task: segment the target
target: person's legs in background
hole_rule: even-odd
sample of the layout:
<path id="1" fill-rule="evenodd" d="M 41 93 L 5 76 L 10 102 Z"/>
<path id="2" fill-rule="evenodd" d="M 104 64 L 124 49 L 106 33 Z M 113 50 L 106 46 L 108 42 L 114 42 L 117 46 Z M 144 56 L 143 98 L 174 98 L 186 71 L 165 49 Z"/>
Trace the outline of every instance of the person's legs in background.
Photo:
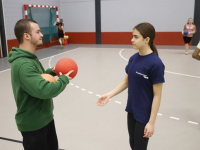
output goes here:
<path id="1" fill-rule="evenodd" d="M 185 53 L 186 55 L 190 53 L 188 51 L 189 47 L 189 44 L 187 42 L 185 45 Z"/>

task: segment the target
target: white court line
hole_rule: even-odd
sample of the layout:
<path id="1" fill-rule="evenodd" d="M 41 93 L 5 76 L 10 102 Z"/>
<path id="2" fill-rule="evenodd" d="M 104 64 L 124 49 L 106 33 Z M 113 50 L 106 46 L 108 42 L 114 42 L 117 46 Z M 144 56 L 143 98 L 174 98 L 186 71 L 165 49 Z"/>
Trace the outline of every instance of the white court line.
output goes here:
<path id="1" fill-rule="evenodd" d="M 121 104 L 121 102 L 117 101 L 115 101 L 116 103 Z"/>
<path id="2" fill-rule="evenodd" d="M 124 57 L 123 57 L 121 53 L 124 49 L 121 49 L 119 53 L 120 57 L 127 61 L 129 60 L 127 59 Z"/>
<path id="3" fill-rule="evenodd" d="M 53 57 L 60 55 L 65 53 L 70 52 L 73 50 L 76 50 L 80 48 L 75 48 L 77 49 L 74 49 L 61 53 L 51 56 L 51 59 L 49 61 L 49 68 L 51 68 L 51 61 Z M 46 58 L 45 57 L 45 59 L 46 59 Z"/>
<path id="4" fill-rule="evenodd" d="M 97 94 L 96 95 L 97 97 L 101 97 L 101 95 Z"/>
<path id="5" fill-rule="evenodd" d="M 169 119 L 180 120 L 180 118 L 173 117 L 169 117 L 171 118 Z"/>
<path id="6" fill-rule="evenodd" d="M 174 72 L 168 71 L 164 71 L 167 73 L 178 75 L 189 77 L 198 78 L 200 78 L 199 76 L 196 76 L 184 74 Z M 123 54 L 121 54 L 124 49 L 121 49 L 119 53 L 120 57 L 127 61 L 129 60 L 127 59 L 126 58 L 121 55 Z"/>
<path id="7" fill-rule="evenodd" d="M 49 61 L 49 68 L 51 68 L 51 64 L 50 63 L 52 59 L 54 56 L 52 56 Z"/>
<path id="8" fill-rule="evenodd" d="M 200 123 L 189 121 L 187 122 L 193 124 L 198 125 Z"/>
<path id="9" fill-rule="evenodd" d="M 51 56 L 41 59 L 40 60 L 40 61 L 43 60 L 53 57 L 66 53 L 79 49 L 81 48 L 79 47 L 65 52 L 64 52 Z"/>
<path id="10" fill-rule="evenodd" d="M 178 73 L 167 71 L 164 72 L 169 73 L 179 75 L 190 77 L 196 78 L 200 78 L 199 76 L 188 75 L 184 74 Z"/>
<path id="11" fill-rule="evenodd" d="M 0 71 L 0 73 L 10 70 L 11 69 L 5 69 L 7 70 Z"/>
<path id="12" fill-rule="evenodd" d="M 89 91 L 88 92 L 89 94 L 93 94 L 93 92 Z"/>
<path id="13" fill-rule="evenodd" d="M 169 118 L 176 120 L 180 120 L 180 118 L 172 117 L 172 116 Z M 187 122 L 193 124 L 198 125 L 198 123 L 196 122 L 189 121 Z M 115 103 L 121 104 L 123 102 L 115 101 Z M 164 114 L 158 113 L 157 114 L 158 116 L 162 116 Z M 93 92 L 89 91 L 88 92 L 89 94 L 93 94 Z M 96 94 L 97 97 L 100 97 L 102 95 Z M 80 90 L 85 91 L 87 90 L 82 88 L 82 89 Z M 77 88 L 79 88 L 79 86 L 74 86 Z M 71 83 L 69 83 L 72 85 L 75 85 Z M 109 100 L 111 100 L 110 98 Z"/>
<path id="14" fill-rule="evenodd" d="M 74 50 L 80 49 L 80 47 L 79 47 L 75 49 L 74 49 L 61 53 L 48 57 L 41 59 L 39 59 L 40 61 L 53 57 L 60 55 L 65 53 L 70 52 Z M 8 69 L 1 71 L 0 72 L 1 73 L 2 73 L 11 69 L 10 67 L 9 69 Z M 49 61 L 49 66 L 52 66 L 50 64 L 50 63 Z M 50 67 L 50 68 L 51 68 L 51 67 Z"/>

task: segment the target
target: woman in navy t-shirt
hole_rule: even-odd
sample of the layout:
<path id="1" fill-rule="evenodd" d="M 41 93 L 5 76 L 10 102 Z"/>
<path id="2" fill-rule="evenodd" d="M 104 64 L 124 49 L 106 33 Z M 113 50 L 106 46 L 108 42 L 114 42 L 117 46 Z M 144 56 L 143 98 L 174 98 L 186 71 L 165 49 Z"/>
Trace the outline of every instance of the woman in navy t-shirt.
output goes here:
<path id="1" fill-rule="evenodd" d="M 109 100 L 109 99 L 125 90 L 128 87 L 128 99 L 126 109 L 128 113 L 128 122 L 129 140 L 132 150 L 146 150 L 147 148 L 149 138 L 153 135 L 156 118 L 159 109 L 161 98 L 162 88 L 164 81 L 165 83 L 164 76 L 164 71 L 165 67 L 161 60 L 158 56 L 157 48 L 153 42 L 155 38 L 155 29 L 151 24 L 147 23 L 142 23 L 135 26 L 132 33 L 133 37 L 131 41 L 134 49 L 140 50 L 139 52 L 130 57 L 128 64 L 125 69 L 127 74 L 125 78 L 118 86 L 108 93 L 100 97 L 97 102 L 96 102 L 98 106 L 104 106 Z"/>

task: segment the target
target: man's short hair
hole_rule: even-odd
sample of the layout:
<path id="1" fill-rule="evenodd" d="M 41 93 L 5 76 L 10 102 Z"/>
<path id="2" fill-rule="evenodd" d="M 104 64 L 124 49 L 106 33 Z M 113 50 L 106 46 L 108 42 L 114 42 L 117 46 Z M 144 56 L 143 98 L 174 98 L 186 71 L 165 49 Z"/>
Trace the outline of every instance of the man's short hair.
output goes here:
<path id="1" fill-rule="evenodd" d="M 33 20 L 29 19 L 23 19 L 19 20 L 15 25 L 15 28 L 14 29 L 15 35 L 20 45 L 21 44 L 23 43 L 23 37 L 24 33 L 27 33 L 31 35 L 31 28 L 30 23 L 33 22 L 31 23 L 36 23 L 37 25 L 37 22 Z"/>

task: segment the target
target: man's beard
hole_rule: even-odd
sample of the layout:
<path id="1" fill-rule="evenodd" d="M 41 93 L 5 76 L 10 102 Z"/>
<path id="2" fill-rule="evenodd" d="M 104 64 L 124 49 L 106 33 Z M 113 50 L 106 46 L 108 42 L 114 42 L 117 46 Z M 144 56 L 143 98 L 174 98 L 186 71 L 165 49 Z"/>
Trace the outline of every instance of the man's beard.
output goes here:
<path id="1" fill-rule="evenodd" d="M 38 41 L 31 39 L 31 44 L 32 44 L 37 47 L 39 47 L 43 45 L 43 42 L 39 43 L 38 42 Z"/>

